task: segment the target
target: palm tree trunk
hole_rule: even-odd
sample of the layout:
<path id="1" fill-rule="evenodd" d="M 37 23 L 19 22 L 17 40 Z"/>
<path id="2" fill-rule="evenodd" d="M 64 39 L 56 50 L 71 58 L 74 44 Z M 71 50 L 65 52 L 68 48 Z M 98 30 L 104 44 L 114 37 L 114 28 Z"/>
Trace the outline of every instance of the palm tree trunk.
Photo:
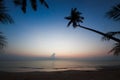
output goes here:
<path id="1" fill-rule="evenodd" d="M 79 25 L 78 26 L 78 27 L 91 31 L 99 34 L 103 36 L 109 37 L 111 39 L 115 41 L 120 43 L 120 39 L 110 36 L 109 36 L 102 32 L 98 31 L 94 29 L 89 28 Z"/>

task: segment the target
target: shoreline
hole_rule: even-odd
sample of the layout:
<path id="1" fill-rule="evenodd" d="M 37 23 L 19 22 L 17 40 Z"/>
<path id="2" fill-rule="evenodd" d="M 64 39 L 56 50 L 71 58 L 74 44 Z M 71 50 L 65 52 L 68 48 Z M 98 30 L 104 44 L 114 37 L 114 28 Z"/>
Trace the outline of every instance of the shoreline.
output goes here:
<path id="1" fill-rule="evenodd" d="M 88 71 L 72 70 L 63 71 L 47 72 L 42 71 L 26 72 L 10 72 L 0 71 L 0 80 L 42 80 L 40 79 L 45 80 L 120 80 L 120 69 L 110 70 L 111 69 L 107 70 L 103 69 L 102 70 L 94 71 Z"/>

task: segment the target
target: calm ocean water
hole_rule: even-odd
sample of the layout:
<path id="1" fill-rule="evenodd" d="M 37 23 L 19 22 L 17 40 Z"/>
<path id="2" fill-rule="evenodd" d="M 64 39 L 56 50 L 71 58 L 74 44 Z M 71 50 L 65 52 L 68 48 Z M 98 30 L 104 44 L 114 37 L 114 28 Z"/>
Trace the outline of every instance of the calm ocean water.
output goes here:
<path id="1" fill-rule="evenodd" d="M 0 61 L 0 71 L 4 71 L 15 72 L 22 72 L 37 71 L 57 71 L 72 70 L 96 70 L 101 68 L 101 66 L 113 66 L 120 65 L 120 64 L 119 60 L 118 62 L 114 61 L 102 61 L 104 62 L 100 61 L 98 62 L 90 61 L 92 62 L 88 61 L 77 61 L 61 60 L 53 60 L 55 61 L 51 60 L 43 60 L 39 61 Z"/>

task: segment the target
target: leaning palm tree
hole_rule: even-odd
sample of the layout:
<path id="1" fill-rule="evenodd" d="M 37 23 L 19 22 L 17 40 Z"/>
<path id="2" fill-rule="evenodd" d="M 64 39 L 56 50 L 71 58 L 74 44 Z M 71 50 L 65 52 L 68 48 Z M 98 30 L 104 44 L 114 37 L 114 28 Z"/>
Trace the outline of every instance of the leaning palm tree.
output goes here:
<path id="1" fill-rule="evenodd" d="M 80 25 L 80 23 L 82 23 L 84 19 L 85 18 L 80 15 L 83 14 L 78 11 L 77 12 L 77 8 L 72 8 L 71 11 L 70 16 L 64 18 L 68 20 L 69 20 L 67 27 L 68 26 L 69 27 L 71 23 L 74 28 L 78 27 L 91 31 L 106 37 L 115 41 L 119 43 L 120 43 L 120 39 L 117 38 L 113 36 L 108 35 L 105 33 L 101 32 L 97 30 L 86 27 Z M 116 55 L 116 51 L 114 54 Z"/>
<path id="2" fill-rule="evenodd" d="M 78 9 L 76 8 L 73 9 L 72 7 L 70 16 L 64 18 L 68 20 L 69 20 L 67 27 L 68 26 L 69 27 L 71 23 L 74 28 L 78 27 L 91 31 L 101 35 L 104 36 L 108 37 L 113 40 L 117 42 L 120 42 L 120 39 L 116 38 L 112 36 L 107 35 L 104 33 L 97 30 L 86 27 L 80 25 L 80 23 L 82 23 L 84 19 L 85 18 L 80 15 L 83 14 L 76 10 Z"/>
<path id="3" fill-rule="evenodd" d="M 22 11 L 25 13 L 26 13 L 27 1 L 28 0 L 14 0 L 14 4 L 17 6 L 20 6 Z M 31 6 L 34 11 L 38 10 L 37 9 L 37 0 L 30 0 Z M 39 0 L 40 3 L 44 5 L 45 5 L 46 8 L 50 8 L 49 7 L 46 1 L 44 0 Z"/>

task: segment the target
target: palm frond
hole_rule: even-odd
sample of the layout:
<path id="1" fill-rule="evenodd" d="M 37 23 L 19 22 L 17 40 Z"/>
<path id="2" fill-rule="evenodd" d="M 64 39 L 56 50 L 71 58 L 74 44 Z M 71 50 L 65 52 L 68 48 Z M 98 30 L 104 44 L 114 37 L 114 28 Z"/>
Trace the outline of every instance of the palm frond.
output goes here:
<path id="1" fill-rule="evenodd" d="M 120 43 L 116 43 L 114 47 L 108 52 L 108 54 L 113 52 L 114 55 L 117 56 L 120 54 Z"/>
<path id="2" fill-rule="evenodd" d="M 15 0 L 13 1 L 16 6 L 20 6 L 23 13 L 26 13 L 27 5 L 27 0 Z M 33 10 L 36 11 L 37 9 L 37 0 L 29 0 Z M 45 7 L 49 8 L 48 4 L 47 3 L 45 0 L 39 0 L 41 4 L 45 5 Z"/>
<path id="3" fill-rule="evenodd" d="M 7 10 L 3 2 L 3 0 L 0 0 L 0 12 L 6 12 Z"/>
<path id="4" fill-rule="evenodd" d="M 67 16 L 69 17 L 65 17 L 65 19 L 70 20 L 71 20 L 71 16 Z"/>
<path id="5" fill-rule="evenodd" d="M 112 37 L 120 34 L 120 31 L 115 31 L 117 32 L 110 32 L 106 33 L 106 36 L 104 36 L 103 35 L 102 40 L 106 40 L 104 41 L 109 40 L 110 40 L 111 35 Z"/>
<path id="6" fill-rule="evenodd" d="M 37 4 L 36 0 L 29 0 L 31 1 L 31 5 L 34 11 L 38 10 L 37 9 Z"/>
<path id="7" fill-rule="evenodd" d="M 6 24 L 4 23 L 11 23 L 9 24 L 13 23 L 14 23 L 14 22 L 11 16 L 7 13 L 7 9 L 4 4 L 3 0 L 0 0 L 0 23 Z"/>
<path id="8" fill-rule="evenodd" d="M 26 13 L 26 10 L 27 4 L 26 0 L 23 0 L 22 3 L 22 7 L 21 8 L 24 13 Z"/>
<path id="9" fill-rule="evenodd" d="M 26 13 L 27 1 L 25 0 L 13 0 L 13 2 L 15 5 L 16 6 L 20 6 L 23 13 Z"/>
<path id="10" fill-rule="evenodd" d="M 112 19 L 117 21 L 120 20 L 120 4 L 116 4 L 118 5 L 112 7 L 112 9 L 107 12 L 106 15 L 108 17 Z"/>
<path id="11" fill-rule="evenodd" d="M 69 21 L 67 25 L 68 28 L 72 22 L 73 21 Z"/>
<path id="12" fill-rule="evenodd" d="M 13 1 L 16 6 L 18 6 L 22 5 L 22 4 L 21 0 L 15 0 Z"/>
<path id="13" fill-rule="evenodd" d="M 46 1 L 44 0 L 39 0 L 41 4 L 44 4 L 46 8 L 50 8 L 49 7 Z"/>
<path id="14" fill-rule="evenodd" d="M 4 37 L 2 32 L 0 32 L 0 50 L 2 50 L 5 46 L 6 48 L 6 44 L 7 44 L 5 36 Z"/>
<path id="15" fill-rule="evenodd" d="M 14 22 L 12 18 L 9 14 L 5 13 L 0 13 L 0 22 L 4 24 L 8 23 L 6 24 L 10 23 L 10 24 L 14 23 Z"/>

